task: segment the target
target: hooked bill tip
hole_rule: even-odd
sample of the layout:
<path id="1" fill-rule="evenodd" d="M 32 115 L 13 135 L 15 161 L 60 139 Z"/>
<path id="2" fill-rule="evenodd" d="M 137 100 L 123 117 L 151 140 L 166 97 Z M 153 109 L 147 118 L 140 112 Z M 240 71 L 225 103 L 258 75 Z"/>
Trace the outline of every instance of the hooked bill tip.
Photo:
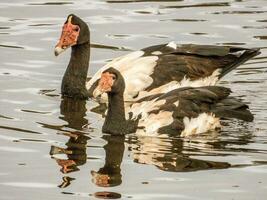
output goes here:
<path id="1" fill-rule="evenodd" d="M 63 52 L 64 51 L 66 50 L 62 48 L 57 46 L 56 48 L 55 46 L 54 52 L 55 56 L 57 56 Z"/>
<path id="2" fill-rule="evenodd" d="M 60 54 L 56 51 L 54 51 L 54 55 L 57 56 Z"/>

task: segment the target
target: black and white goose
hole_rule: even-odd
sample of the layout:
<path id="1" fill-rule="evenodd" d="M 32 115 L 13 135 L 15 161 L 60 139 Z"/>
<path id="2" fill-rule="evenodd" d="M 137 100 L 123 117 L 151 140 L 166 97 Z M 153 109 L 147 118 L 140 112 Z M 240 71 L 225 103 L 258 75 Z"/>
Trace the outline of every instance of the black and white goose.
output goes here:
<path id="1" fill-rule="evenodd" d="M 115 59 L 104 66 L 88 81 L 87 76 L 90 54 L 90 33 L 87 24 L 77 16 L 72 14 L 68 16 L 63 28 L 61 36 L 59 41 L 55 48 L 55 55 L 57 56 L 71 46 L 72 51 L 70 60 L 62 81 L 62 85 L 61 89 L 62 95 L 78 98 L 96 97 L 100 97 L 103 101 L 107 100 L 106 94 L 100 95 L 101 92 L 97 86 L 102 72 L 111 67 L 115 68 L 121 73 L 125 80 L 124 100 L 129 101 L 136 100 L 148 95 L 167 92 L 182 87 L 198 87 L 202 86 L 215 85 L 218 80 L 227 73 L 251 58 L 259 54 L 259 49 L 248 49 L 236 47 L 186 44 L 182 45 L 178 45 L 173 42 L 149 47 L 128 54 Z"/>
<path id="2" fill-rule="evenodd" d="M 102 130 L 103 132 L 116 135 L 119 134 L 136 133 L 142 135 L 150 136 L 160 134 L 181 134 L 181 136 L 187 136 L 197 134 L 218 128 L 220 127 L 220 118 L 235 118 L 247 121 L 253 121 L 253 116 L 248 109 L 248 106 L 234 98 L 228 95 L 232 92 L 228 88 L 216 86 L 207 86 L 195 88 L 191 87 L 179 88 L 163 94 L 157 94 L 148 96 L 138 100 L 129 107 L 126 108 L 124 104 L 125 81 L 119 70 L 112 68 L 107 68 L 102 74 L 97 86 L 102 93 L 107 93 L 108 97 L 108 106 L 107 115 Z"/>

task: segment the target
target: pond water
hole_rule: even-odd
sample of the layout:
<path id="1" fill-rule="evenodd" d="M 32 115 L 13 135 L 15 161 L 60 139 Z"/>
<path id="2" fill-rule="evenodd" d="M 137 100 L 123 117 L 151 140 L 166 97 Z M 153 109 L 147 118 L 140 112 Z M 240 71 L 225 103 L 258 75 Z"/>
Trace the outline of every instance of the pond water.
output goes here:
<path id="1" fill-rule="evenodd" d="M 44 1 L 40 0 L 12 0 L 0 3 L 0 156 L 1 160 L 0 171 L 0 200 L 73 199 L 204 199 L 258 199 L 266 199 L 267 193 L 267 48 L 267 1 L 263 0 L 99 0 L 92 1 L 80 0 Z M 92 46 L 89 72 L 91 76 L 110 59 L 147 46 L 174 41 L 178 43 L 217 44 L 235 45 L 243 47 L 262 47 L 262 54 L 251 60 L 226 76 L 219 84 L 232 88 L 234 95 L 248 103 L 255 118 L 254 122 L 225 121 L 223 129 L 218 132 L 211 132 L 191 139 L 138 137 L 131 135 L 125 138 L 102 135 L 101 128 L 103 121 L 102 116 L 90 110 L 98 104 L 91 101 L 74 101 L 70 99 L 61 99 L 60 92 L 61 80 L 70 56 L 70 50 L 57 58 L 54 57 L 54 47 L 60 35 L 62 25 L 69 13 L 77 14 L 90 25 Z"/>

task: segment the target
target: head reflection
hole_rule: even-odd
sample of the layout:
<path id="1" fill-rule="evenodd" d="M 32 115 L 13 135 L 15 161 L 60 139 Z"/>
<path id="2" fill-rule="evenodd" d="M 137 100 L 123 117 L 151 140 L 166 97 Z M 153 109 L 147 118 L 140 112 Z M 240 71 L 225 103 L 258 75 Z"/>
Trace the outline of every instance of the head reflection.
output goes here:
<path id="1" fill-rule="evenodd" d="M 60 170 L 63 174 L 67 174 L 71 172 L 77 171 L 79 170 L 78 166 L 85 164 L 87 160 L 87 156 L 86 151 L 87 142 L 90 138 L 86 135 L 82 131 L 87 128 L 88 120 L 85 118 L 86 114 L 86 100 L 76 100 L 68 98 L 63 98 L 61 102 L 60 109 L 61 117 L 59 118 L 69 123 L 59 129 L 59 134 L 61 134 L 68 137 L 68 141 L 65 144 L 66 148 L 56 146 L 52 145 L 50 150 L 50 154 L 53 159 L 55 159 L 56 163 L 60 166 Z M 63 182 L 58 187 L 67 187 L 73 179 L 67 176 L 63 176 Z"/>
<path id="2" fill-rule="evenodd" d="M 105 158 L 105 162 L 104 166 L 97 171 L 92 170 L 91 172 L 92 178 L 92 182 L 101 187 L 112 187 L 120 185 L 122 183 L 121 166 L 124 150 L 124 136 L 117 136 L 105 135 L 104 134 L 103 139 L 107 141 L 107 143 L 104 147 L 105 153 L 106 154 Z"/>

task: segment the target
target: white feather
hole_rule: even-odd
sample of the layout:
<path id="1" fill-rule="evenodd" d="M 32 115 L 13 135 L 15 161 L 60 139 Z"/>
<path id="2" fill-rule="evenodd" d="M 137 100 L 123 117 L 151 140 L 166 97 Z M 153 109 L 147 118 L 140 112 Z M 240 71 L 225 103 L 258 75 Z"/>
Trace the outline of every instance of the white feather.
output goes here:
<path id="1" fill-rule="evenodd" d="M 86 87 L 87 89 L 91 89 L 90 88 L 96 80 L 100 78 L 102 72 L 110 67 L 116 68 L 117 69 L 120 65 L 121 69 L 123 67 L 125 67 L 125 63 L 128 63 L 142 56 L 145 53 L 142 51 L 136 51 L 131 53 L 130 53 L 126 55 L 113 59 L 112 61 L 108 63 L 96 72 L 95 74 L 90 81 L 87 82 Z"/>
<path id="2" fill-rule="evenodd" d="M 141 91 L 138 96 L 138 99 L 151 95 L 161 93 L 166 93 L 173 90 L 184 87 L 198 87 L 214 85 L 217 83 L 219 75 L 220 75 L 221 69 L 218 69 L 214 71 L 211 76 L 210 76 L 196 80 L 193 81 L 188 78 L 184 77 L 181 82 L 173 81 L 168 83 L 152 90 L 150 91 Z"/>
<path id="3" fill-rule="evenodd" d="M 177 102 L 174 102 L 174 104 L 177 108 L 179 104 L 179 101 L 175 101 Z"/>
<path id="4" fill-rule="evenodd" d="M 138 92 L 143 90 L 148 87 L 152 84 L 153 80 L 150 76 L 153 72 L 156 65 L 156 62 L 158 58 L 157 56 L 149 56 L 145 57 L 142 57 L 137 59 L 130 63 L 129 62 L 129 67 L 123 71 L 120 70 L 121 73 L 125 80 L 125 84 L 126 84 L 125 88 L 124 97 L 125 100 L 132 100 L 134 96 L 135 96 L 139 93 Z"/>
<path id="5" fill-rule="evenodd" d="M 161 55 L 163 53 L 159 51 L 155 51 L 150 54 L 155 55 Z"/>
<path id="6" fill-rule="evenodd" d="M 167 46 L 170 47 L 174 49 L 178 48 L 177 47 L 176 43 L 173 41 L 169 43 L 165 46 Z"/>
<path id="7" fill-rule="evenodd" d="M 186 137 L 206 132 L 210 130 L 213 130 L 222 126 L 220 124 L 219 118 L 216 118 L 214 114 L 201 113 L 198 117 L 189 119 L 190 118 L 186 117 L 183 120 L 183 122 L 185 127 L 181 134 L 181 137 Z"/>
<path id="8" fill-rule="evenodd" d="M 158 132 L 159 128 L 169 125 L 173 122 L 172 112 L 166 111 L 161 111 L 157 114 L 151 114 L 147 115 L 147 117 L 139 119 L 139 124 L 138 124 L 141 128 L 142 126 L 145 128 L 141 129 L 138 129 L 136 132 L 137 135 L 150 136 L 158 136 Z"/>
<path id="9" fill-rule="evenodd" d="M 126 109 L 127 114 L 128 113 L 131 112 L 133 114 L 133 118 L 137 118 L 141 113 L 142 116 L 142 120 L 146 120 L 144 119 L 148 118 L 149 112 L 153 111 L 151 110 L 155 110 L 160 109 L 158 108 L 166 103 L 166 100 L 161 100 L 157 101 L 157 99 L 155 99 L 151 101 L 144 101 L 140 103 L 135 103 L 131 106 L 129 110 Z"/>
<path id="10" fill-rule="evenodd" d="M 100 78 L 102 72 L 108 68 L 112 67 L 120 71 L 121 75 L 124 77 L 126 85 L 125 84 L 124 100 L 129 101 L 133 99 L 133 97 L 137 95 L 139 91 L 141 91 L 148 87 L 152 84 L 153 80 L 150 76 L 153 72 L 156 65 L 156 61 L 158 60 L 158 56 L 148 56 L 142 57 L 144 53 L 143 51 L 136 51 L 125 56 L 115 59 L 100 69 L 86 85 L 87 89 L 91 87 L 96 80 Z M 107 94 L 103 94 L 101 97 L 102 101 L 107 101 Z M 93 93 L 96 94 L 98 93 Z"/>

